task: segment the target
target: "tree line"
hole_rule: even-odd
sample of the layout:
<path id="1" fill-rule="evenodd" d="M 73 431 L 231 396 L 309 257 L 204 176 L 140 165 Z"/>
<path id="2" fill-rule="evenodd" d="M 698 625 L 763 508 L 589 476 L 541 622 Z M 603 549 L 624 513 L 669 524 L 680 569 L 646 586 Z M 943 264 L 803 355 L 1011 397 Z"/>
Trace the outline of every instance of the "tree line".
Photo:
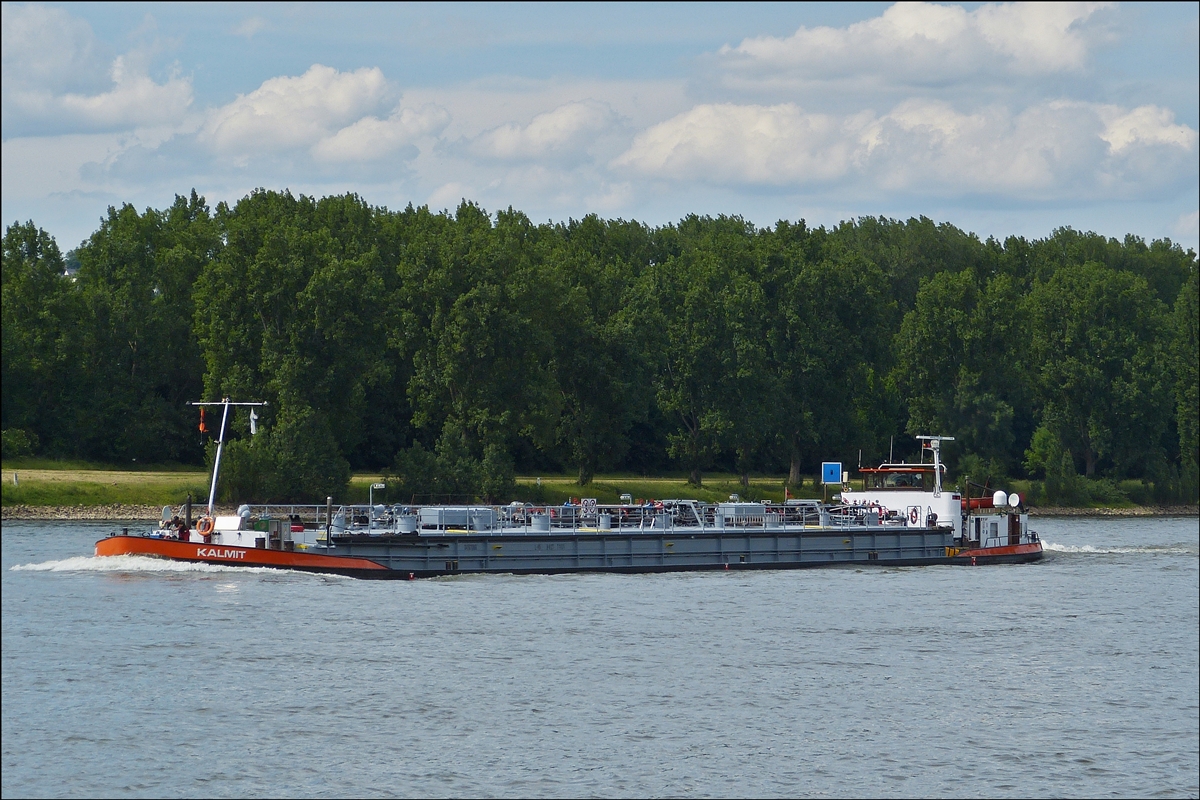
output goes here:
<path id="1" fill-rule="evenodd" d="M 708 470 L 786 474 L 795 488 L 826 459 L 868 465 L 885 458 L 918 458 L 914 433 L 955 435 L 946 457 L 959 475 L 1035 478 L 1049 501 L 1078 499 L 1093 479 L 1140 479 L 1156 501 L 1195 502 L 1198 491 L 1197 255 L 1168 240 L 1114 239 L 1061 227 L 1045 239 L 981 239 L 944 222 L 863 217 L 828 229 L 785 220 L 761 229 L 740 217 L 689 217 L 661 227 L 596 217 L 539 225 L 511 208 L 492 215 L 466 200 L 453 212 L 373 207 L 354 194 L 319 199 L 261 190 L 213 210 L 194 191 L 163 210 L 112 207 L 93 236 L 67 254 L 34 222 L 10 224 L 3 239 L 2 421 L 5 452 L 126 463 L 202 463 L 213 455 L 190 399 L 267 400 L 254 438 L 245 413 L 234 414 L 222 476 L 231 496 L 305 500 L 343 492 L 352 469 L 381 470 L 406 494 L 507 499 L 516 473 L 571 471 L 583 486 L 599 471 L 684 472 L 698 485 Z"/>

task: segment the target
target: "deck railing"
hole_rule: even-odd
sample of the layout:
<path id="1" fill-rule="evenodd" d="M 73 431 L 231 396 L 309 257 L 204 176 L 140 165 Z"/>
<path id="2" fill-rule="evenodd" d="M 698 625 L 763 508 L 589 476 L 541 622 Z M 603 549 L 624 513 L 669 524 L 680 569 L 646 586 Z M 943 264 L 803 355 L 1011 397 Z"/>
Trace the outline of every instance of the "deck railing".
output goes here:
<path id="1" fill-rule="evenodd" d="M 815 527 L 827 528 L 890 527 L 903 525 L 903 521 L 872 518 L 862 507 L 826 507 L 814 501 L 762 505 L 762 513 L 751 513 L 746 509 L 722 509 L 722 505 L 683 500 L 640 505 L 597 505 L 585 512 L 580 505 L 547 506 L 534 504 L 431 506 L 345 504 L 333 507 L 331 517 L 323 504 L 267 504 L 241 507 L 253 521 L 288 518 L 292 524 L 323 532 L 329 526 L 336 535 L 416 533 L 423 535 L 446 535 L 500 531 L 509 534 L 585 533 L 732 530 L 764 530 Z"/>

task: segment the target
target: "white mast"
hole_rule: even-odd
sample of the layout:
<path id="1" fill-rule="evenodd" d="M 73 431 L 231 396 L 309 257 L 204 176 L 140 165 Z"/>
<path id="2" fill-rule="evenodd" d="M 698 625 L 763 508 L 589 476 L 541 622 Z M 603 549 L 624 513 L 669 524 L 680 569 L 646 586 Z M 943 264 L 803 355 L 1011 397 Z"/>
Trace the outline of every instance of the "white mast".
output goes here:
<path id="1" fill-rule="evenodd" d="M 267 402 L 232 402 L 226 397 L 220 401 L 214 402 L 192 402 L 188 404 L 199 407 L 223 405 L 223 413 L 221 427 L 218 439 L 218 447 L 215 459 L 206 514 L 211 517 L 214 509 L 215 493 L 228 415 L 230 406 L 266 406 Z"/>
<path id="2" fill-rule="evenodd" d="M 934 497 L 940 497 L 942 485 L 941 481 L 940 448 L 941 441 L 954 441 L 955 437 L 921 435 L 914 437 L 920 440 L 928 442 L 933 453 L 935 472 Z"/>

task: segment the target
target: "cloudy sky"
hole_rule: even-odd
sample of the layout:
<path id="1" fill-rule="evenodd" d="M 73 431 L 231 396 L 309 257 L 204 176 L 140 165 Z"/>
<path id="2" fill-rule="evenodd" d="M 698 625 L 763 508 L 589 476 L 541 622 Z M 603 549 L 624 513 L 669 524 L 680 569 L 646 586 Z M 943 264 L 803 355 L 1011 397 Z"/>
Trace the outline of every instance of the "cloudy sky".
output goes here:
<path id="1" fill-rule="evenodd" d="M 32 219 L 70 249 L 89 235 L 112 203 L 161 208 L 194 187 L 213 204 L 264 187 L 314 195 L 356 192 L 372 205 L 452 208 L 465 197 L 492 211 L 512 205 L 538 222 L 597 214 L 663 224 L 690 213 L 742 215 L 763 227 L 784 218 L 828 225 L 861 215 L 926 216 L 986 235 L 1043 237 L 1058 226 L 1173 240 L 1198 249 L 1200 70 L 1198 4 L 738 4 L 536 5 L 48 4 L 3 3 L 2 210 L 5 224 Z"/>

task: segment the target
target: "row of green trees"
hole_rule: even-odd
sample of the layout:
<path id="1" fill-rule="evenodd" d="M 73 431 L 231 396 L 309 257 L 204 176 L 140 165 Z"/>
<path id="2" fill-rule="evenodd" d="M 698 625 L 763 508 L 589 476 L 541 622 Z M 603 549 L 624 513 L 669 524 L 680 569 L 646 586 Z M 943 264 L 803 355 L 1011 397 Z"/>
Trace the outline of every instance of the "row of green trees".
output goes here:
<path id="1" fill-rule="evenodd" d="M 1080 476 L 1144 480 L 1160 500 L 1195 500 L 1197 493 L 1197 260 L 1171 241 L 1115 240 L 1062 228 L 1045 239 L 981 240 L 946 223 L 864 218 L 829 229 L 782 221 L 762 230 L 738 217 L 690 217 L 663 227 L 595 217 L 539 226 L 512 208 L 492 216 L 466 201 L 452 214 L 411 207 L 398 212 L 370 206 L 353 194 L 319 199 L 259 191 L 214 211 L 195 192 L 164 210 L 112 208 L 94 235 L 66 257 L 34 222 L 9 226 L 3 242 L 3 421 L 5 450 L 114 462 L 202 462 L 206 452 L 189 399 L 266 399 L 258 438 L 240 413 L 232 424 L 226 485 L 242 496 L 307 499 L 343 489 L 352 469 L 385 469 L 411 494 L 505 497 L 516 471 L 575 471 L 583 485 L 598 471 L 684 471 L 698 484 L 707 469 L 788 473 L 794 486 L 824 459 L 866 463 L 915 455 L 912 433 L 956 435 L 946 455 L 961 473 L 1034 477 L 1065 498 Z"/>

